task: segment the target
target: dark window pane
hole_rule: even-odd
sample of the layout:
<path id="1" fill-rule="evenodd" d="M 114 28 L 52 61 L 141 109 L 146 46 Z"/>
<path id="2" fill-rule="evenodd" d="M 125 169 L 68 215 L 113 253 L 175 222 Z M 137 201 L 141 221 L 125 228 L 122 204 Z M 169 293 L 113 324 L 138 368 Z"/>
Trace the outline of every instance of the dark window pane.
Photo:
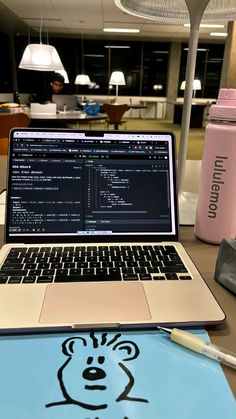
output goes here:
<path id="1" fill-rule="evenodd" d="M 2 32 L 0 32 L 0 43 L 2 54 L 2 56 L 0 68 L 0 92 L 4 93 L 13 91 L 11 76 L 11 71 L 10 54 L 3 53 L 10 50 L 9 40 L 8 35 Z"/>
<path id="2" fill-rule="evenodd" d="M 168 67 L 169 52 L 170 44 L 168 43 L 144 42 L 143 67 L 142 96 L 166 96 L 167 73 Z"/>
<path id="3" fill-rule="evenodd" d="M 217 98 L 220 84 L 220 80 L 223 61 L 224 51 L 224 44 L 203 44 L 199 43 L 198 48 L 196 62 L 195 78 L 200 79 L 201 83 L 201 90 L 196 91 L 195 97 L 204 98 Z M 188 46 L 184 44 L 182 48 L 181 64 L 180 73 L 179 88 L 182 81 L 185 80 L 186 65 L 187 61 Z M 179 96 L 183 96 L 184 94 L 183 90 L 179 90 Z"/>

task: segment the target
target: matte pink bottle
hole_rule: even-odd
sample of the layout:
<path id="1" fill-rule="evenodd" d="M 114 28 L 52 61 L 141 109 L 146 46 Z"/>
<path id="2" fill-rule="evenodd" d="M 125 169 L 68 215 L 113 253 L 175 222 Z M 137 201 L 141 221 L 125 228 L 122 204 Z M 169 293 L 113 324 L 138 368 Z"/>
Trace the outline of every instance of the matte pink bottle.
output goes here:
<path id="1" fill-rule="evenodd" d="M 209 111 L 210 121 L 206 128 L 201 171 L 200 187 L 197 204 L 195 229 L 194 230 L 196 236 L 204 241 L 217 244 L 224 238 L 235 238 L 236 234 L 236 89 L 221 89 L 216 104 L 211 106 Z"/>

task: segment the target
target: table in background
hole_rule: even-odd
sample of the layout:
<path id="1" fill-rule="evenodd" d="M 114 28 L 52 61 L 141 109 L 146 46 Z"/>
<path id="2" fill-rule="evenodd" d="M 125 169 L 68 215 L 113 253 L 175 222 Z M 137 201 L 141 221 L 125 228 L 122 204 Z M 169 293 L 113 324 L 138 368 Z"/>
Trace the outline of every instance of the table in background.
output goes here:
<path id="1" fill-rule="evenodd" d="M 29 114 L 30 118 L 30 127 L 43 127 L 50 128 L 50 127 L 54 128 L 67 127 L 71 124 L 78 124 L 76 125 L 85 124 L 89 124 L 91 128 L 92 122 L 106 120 L 107 116 L 105 113 L 99 113 L 96 115 L 87 115 L 83 113 L 79 112 L 64 112 L 66 113 L 51 114 L 53 115 L 45 114 Z"/>
<path id="2" fill-rule="evenodd" d="M 218 254 L 219 246 L 217 245 L 212 245 L 202 242 L 195 237 L 193 231 L 193 227 L 181 227 L 180 230 L 181 238 L 181 242 L 185 247 L 193 261 L 202 275 L 210 289 L 212 291 L 226 315 L 226 320 L 221 326 L 209 326 L 206 328 L 209 334 L 212 343 L 236 353 L 236 329 L 235 325 L 236 311 L 235 296 L 213 279 L 216 260 Z M 236 398 L 236 370 L 223 365 L 223 369 L 232 391 Z M 3 232 L 4 226 L 0 224 L 0 247 L 3 243 Z M 201 297 L 200 295 L 196 297 L 199 298 L 199 307 L 201 304 Z"/>
<path id="3" fill-rule="evenodd" d="M 190 127 L 191 128 L 202 128 L 203 126 L 203 121 L 204 113 L 206 106 L 209 106 L 205 103 L 193 103 L 191 108 Z M 182 120 L 183 104 L 181 103 L 174 103 L 174 118 L 173 122 L 174 124 L 178 124 L 180 125 Z"/>

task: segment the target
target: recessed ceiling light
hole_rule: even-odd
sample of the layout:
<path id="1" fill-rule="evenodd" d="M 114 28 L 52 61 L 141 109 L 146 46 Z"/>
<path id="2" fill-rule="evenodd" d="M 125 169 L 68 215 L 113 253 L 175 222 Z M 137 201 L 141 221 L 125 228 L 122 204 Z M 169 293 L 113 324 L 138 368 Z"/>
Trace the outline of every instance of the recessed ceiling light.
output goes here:
<path id="1" fill-rule="evenodd" d="M 106 32 L 111 32 L 128 33 L 138 33 L 141 31 L 138 29 L 132 29 L 126 28 L 128 29 L 120 28 L 103 28 L 103 31 Z"/>
<path id="2" fill-rule="evenodd" d="M 114 45 L 108 46 L 110 45 L 106 45 L 103 47 L 110 49 L 116 49 L 114 48 L 123 49 L 127 49 L 131 47 L 129 46 Z"/>
<path id="3" fill-rule="evenodd" d="M 212 36 L 227 37 L 227 32 L 223 33 L 225 32 L 211 32 L 210 35 Z"/>
<path id="4" fill-rule="evenodd" d="M 197 52 L 198 51 L 204 52 L 208 50 L 205 48 L 197 48 Z M 184 48 L 185 51 L 188 51 L 190 49 L 188 48 Z"/>
<path id="5" fill-rule="evenodd" d="M 85 57 L 90 57 L 101 58 L 106 56 L 103 54 L 84 54 Z"/>
<path id="6" fill-rule="evenodd" d="M 168 54 L 169 52 L 170 51 L 160 50 L 153 50 L 153 53 L 164 54 Z"/>
<path id="7" fill-rule="evenodd" d="M 200 28 L 224 28 L 225 26 L 226 25 L 220 24 L 200 24 Z M 183 25 L 186 27 L 190 27 L 190 23 L 187 23 Z"/>

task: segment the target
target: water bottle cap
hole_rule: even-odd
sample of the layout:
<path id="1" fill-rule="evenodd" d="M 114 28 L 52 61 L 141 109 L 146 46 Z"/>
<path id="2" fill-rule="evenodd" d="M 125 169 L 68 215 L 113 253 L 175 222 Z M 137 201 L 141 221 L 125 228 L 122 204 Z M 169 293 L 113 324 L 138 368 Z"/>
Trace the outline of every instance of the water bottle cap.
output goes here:
<path id="1" fill-rule="evenodd" d="M 225 100 L 236 100 L 236 89 L 220 89 L 218 97 L 218 99 Z"/>
<path id="2" fill-rule="evenodd" d="M 219 93 L 218 98 L 215 104 L 210 107 L 209 113 L 210 119 L 225 120 L 232 121 L 236 121 L 236 89 L 220 89 Z"/>

